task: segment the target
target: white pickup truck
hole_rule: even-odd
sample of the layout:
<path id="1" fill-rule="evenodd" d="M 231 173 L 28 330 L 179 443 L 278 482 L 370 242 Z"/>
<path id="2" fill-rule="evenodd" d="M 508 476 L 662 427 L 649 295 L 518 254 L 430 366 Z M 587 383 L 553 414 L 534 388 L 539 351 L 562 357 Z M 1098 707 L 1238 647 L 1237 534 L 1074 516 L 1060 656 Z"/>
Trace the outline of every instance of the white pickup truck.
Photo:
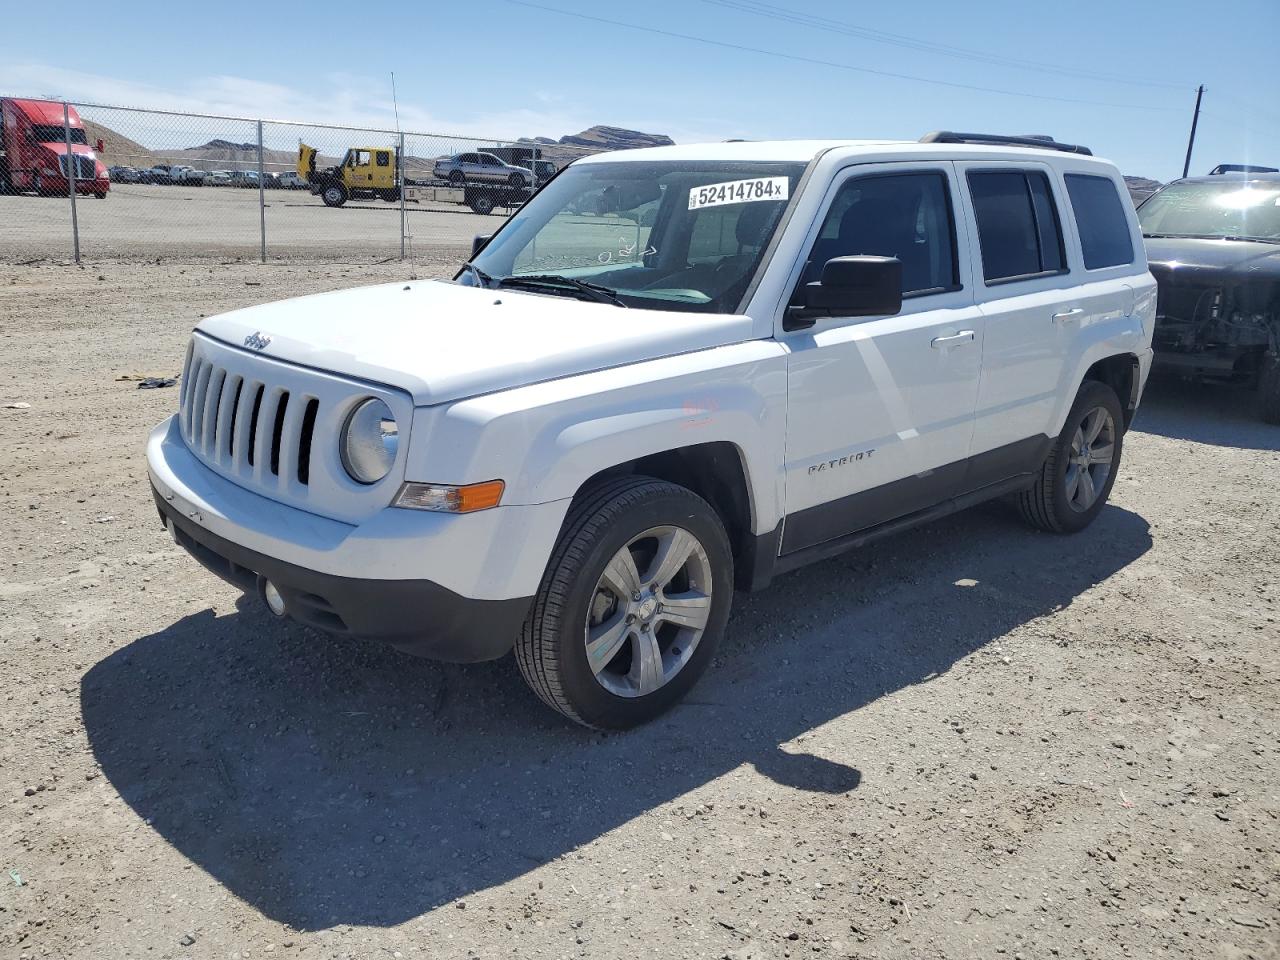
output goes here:
<path id="1" fill-rule="evenodd" d="M 476 249 L 454 280 L 393 283 L 263 305 L 203 320 L 190 339 L 178 413 L 155 429 L 148 444 L 149 473 L 161 519 L 177 542 L 225 580 L 261 595 L 273 613 L 444 660 L 477 661 L 509 653 L 540 698 L 571 719 L 600 728 L 625 728 L 652 718 L 681 698 L 708 664 L 728 621 L 734 589 L 761 590 L 778 574 L 985 500 L 1006 496 L 1036 528 L 1071 534 L 1098 518 L 1119 468 L 1122 445 L 1150 365 L 1156 294 L 1135 216 L 1116 168 L 1080 148 L 1041 139 L 938 133 L 919 141 L 741 142 L 646 149 L 583 158 L 562 172 Z"/>

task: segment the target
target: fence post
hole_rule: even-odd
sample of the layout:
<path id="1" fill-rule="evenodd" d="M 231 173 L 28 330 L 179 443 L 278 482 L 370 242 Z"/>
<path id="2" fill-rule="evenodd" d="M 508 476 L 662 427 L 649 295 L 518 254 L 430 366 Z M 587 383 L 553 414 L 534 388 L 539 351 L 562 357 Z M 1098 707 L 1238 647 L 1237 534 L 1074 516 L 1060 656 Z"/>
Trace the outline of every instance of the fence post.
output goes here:
<path id="1" fill-rule="evenodd" d="M 259 118 L 257 125 L 258 168 L 259 188 L 260 226 L 260 258 L 262 263 L 266 264 L 266 231 L 265 208 L 264 157 L 263 121 Z"/>
<path id="2" fill-rule="evenodd" d="M 400 258 L 403 262 L 406 258 L 406 221 L 405 190 L 407 181 L 404 133 L 400 131 L 398 151 L 399 183 L 400 229 Z"/>
<path id="3" fill-rule="evenodd" d="M 73 254 L 75 263 L 79 265 L 81 261 L 76 200 L 76 172 L 75 165 L 76 157 L 72 150 L 72 145 L 69 121 L 69 104 L 64 101 L 64 137 L 66 149 L 65 160 L 65 168 L 69 191 L 71 209 L 73 240 Z"/>

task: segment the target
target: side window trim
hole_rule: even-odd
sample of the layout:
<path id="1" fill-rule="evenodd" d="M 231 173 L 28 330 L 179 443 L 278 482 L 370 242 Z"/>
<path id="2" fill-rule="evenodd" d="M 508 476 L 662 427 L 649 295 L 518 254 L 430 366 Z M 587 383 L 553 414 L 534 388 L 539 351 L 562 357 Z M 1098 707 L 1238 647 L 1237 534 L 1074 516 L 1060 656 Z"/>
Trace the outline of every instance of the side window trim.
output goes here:
<path id="1" fill-rule="evenodd" d="M 1062 204 L 1055 192 L 1056 178 L 1050 175 L 1049 169 L 1012 163 L 1007 166 L 994 165 L 990 166 L 980 165 L 966 167 L 963 171 L 967 198 L 973 212 L 973 236 L 977 242 L 975 262 L 975 278 L 980 279 L 984 287 L 993 287 L 1066 275 L 1071 272 L 1071 263 L 1066 233 L 1061 213 Z M 988 280 L 985 275 L 986 267 L 981 244 L 981 231 L 971 185 L 971 175 L 983 173 L 995 173 L 1018 174 L 1022 176 L 1036 232 L 1038 261 L 1043 262 L 1039 220 L 1027 175 L 1034 173 L 1042 176 L 1045 180 L 1054 209 L 1062 268 L 1038 271 Z"/>
<path id="2" fill-rule="evenodd" d="M 933 287 L 903 292 L 903 300 L 910 300 L 963 291 L 965 287 L 962 271 L 955 198 L 948 169 L 941 165 L 931 163 L 923 166 L 889 170 L 870 170 L 862 172 L 855 171 L 834 184 L 830 199 L 819 212 L 812 238 L 807 241 L 802 266 L 792 287 L 792 298 L 796 294 L 805 275 L 803 263 L 808 263 L 808 256 L 822 238 L 822 231 L 831 209 L 850 185 L 858 181 L 909 176 L 932 175 L 941 178 L 951 244 L 951 285 L 943 287 Z M 859 166 L 874 167 L 874 163 Z"/>

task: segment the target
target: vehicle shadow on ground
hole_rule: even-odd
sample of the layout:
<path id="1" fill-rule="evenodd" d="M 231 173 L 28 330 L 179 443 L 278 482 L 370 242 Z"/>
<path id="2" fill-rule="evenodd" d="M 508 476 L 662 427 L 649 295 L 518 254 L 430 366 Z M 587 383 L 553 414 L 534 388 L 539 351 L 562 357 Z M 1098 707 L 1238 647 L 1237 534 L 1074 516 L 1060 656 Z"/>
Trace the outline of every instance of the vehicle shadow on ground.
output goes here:
<path id="1" fill-rule="evenodd" d="M 134 641 L 92 667 L 82 679 L 81 710 L 92 749 L 105 775 L 131 807 L 182 854 L 264 915 L 304 931 L 344 924 L 396 925 L 460 896 L 511 880 L 744 765 L 788 788 L 832 794 L 853 790 L 875 774 L 861 770 L 858 755 L 812 757 L 792 743 L 797 736 L 911 685 L 927 682 L 1021 624 L 1054 611 L 1140 557 L 1152 544 L 1144 519 L 1112 505 L 1065 551 L 1061 538 L 1029 531 L 995 504 L 781 578 L 761 595 L 739 596 L 727 639 L 690 700 L 656 723 L 626 734 L 599 735 L 560 721 L 523 686 L 511 659 L 464 668 L 419 661 L 382 647 L 326 637 L 273 621 L 253 604 L 220 618 L 205 610 Z"/>
<path id="2" fill-rule="evenodd" d="M 1259 414 L 1256 390 L 1249 386 L 1184 380 L 1168 375 L 1157 376 L 1153 374 L 1145 390 L 1133 427 L 1137 431 L 1207 444 L 1273 451 L 1280 450 L 1280 427 L 1262 421 Z"/>

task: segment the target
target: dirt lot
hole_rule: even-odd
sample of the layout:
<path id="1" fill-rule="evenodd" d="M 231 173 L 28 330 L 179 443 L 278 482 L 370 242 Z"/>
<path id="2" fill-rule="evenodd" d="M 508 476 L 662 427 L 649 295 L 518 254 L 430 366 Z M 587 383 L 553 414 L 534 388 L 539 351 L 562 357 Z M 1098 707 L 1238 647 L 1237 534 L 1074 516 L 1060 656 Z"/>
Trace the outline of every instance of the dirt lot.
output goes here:
<path id="1" fill-rule="evenodd" d="M 104 201 L 83 195 L 77 202 L 82 256 L 90 261 L 112 258 L 181 260 L 241 258 L 252 261 L 260 257 L 260 220 L 257 189 L 115 184 Z M 352 202 L 341 208 L 329 208 L 306 191 L 270 190 L 265 192 L 268 260 L 317 259 L 354 262 L 400 257 L 400 205 L 378 201 Z M 62 259 L 71 255 L 72 241 L 70 200 L 62 197 L 40 197 L 33 195 L 0 196 L 0 262 L 22 262 L 38 257 Z M 476 215 L 464 206 L 406 204 L 409 251 L 415 260 L 430 259 L 431 250 L 442 245 L 468 248 L 475 233 L 492 233 L 503 218 Z"/>
<path id="2" fill-rule="evenodd" d="M 995 505 L 780 579 L 768 592 L 739 600 L 726 643 L 692 700 L 655 725 L 626 735 L 598 736 L 562 723 L 524 690 L 511 661 L 453 668 L 275 623 L 201 570 L 163 535 L 147 490 L 142 455 L 146 431 L 175 408 L 175 390 L 140 390 L 122 375 L 176 374 L 189 327 L 204 314 L 272 297 L 407 275 L 407 267 L 105 266 L 84 270 L 48 265 L 0 269 L 0 499 L 5 517 L 0 595 L 0 949 L 11 958 L 501 957 L 1263 958 L 1280 956 L 1280 429 L 1252 420 L 1231 392 L 1157 383 L 1141 411 L 1111 504 L 1087 533 L 1068 539 L 1030 533 Z"/>

